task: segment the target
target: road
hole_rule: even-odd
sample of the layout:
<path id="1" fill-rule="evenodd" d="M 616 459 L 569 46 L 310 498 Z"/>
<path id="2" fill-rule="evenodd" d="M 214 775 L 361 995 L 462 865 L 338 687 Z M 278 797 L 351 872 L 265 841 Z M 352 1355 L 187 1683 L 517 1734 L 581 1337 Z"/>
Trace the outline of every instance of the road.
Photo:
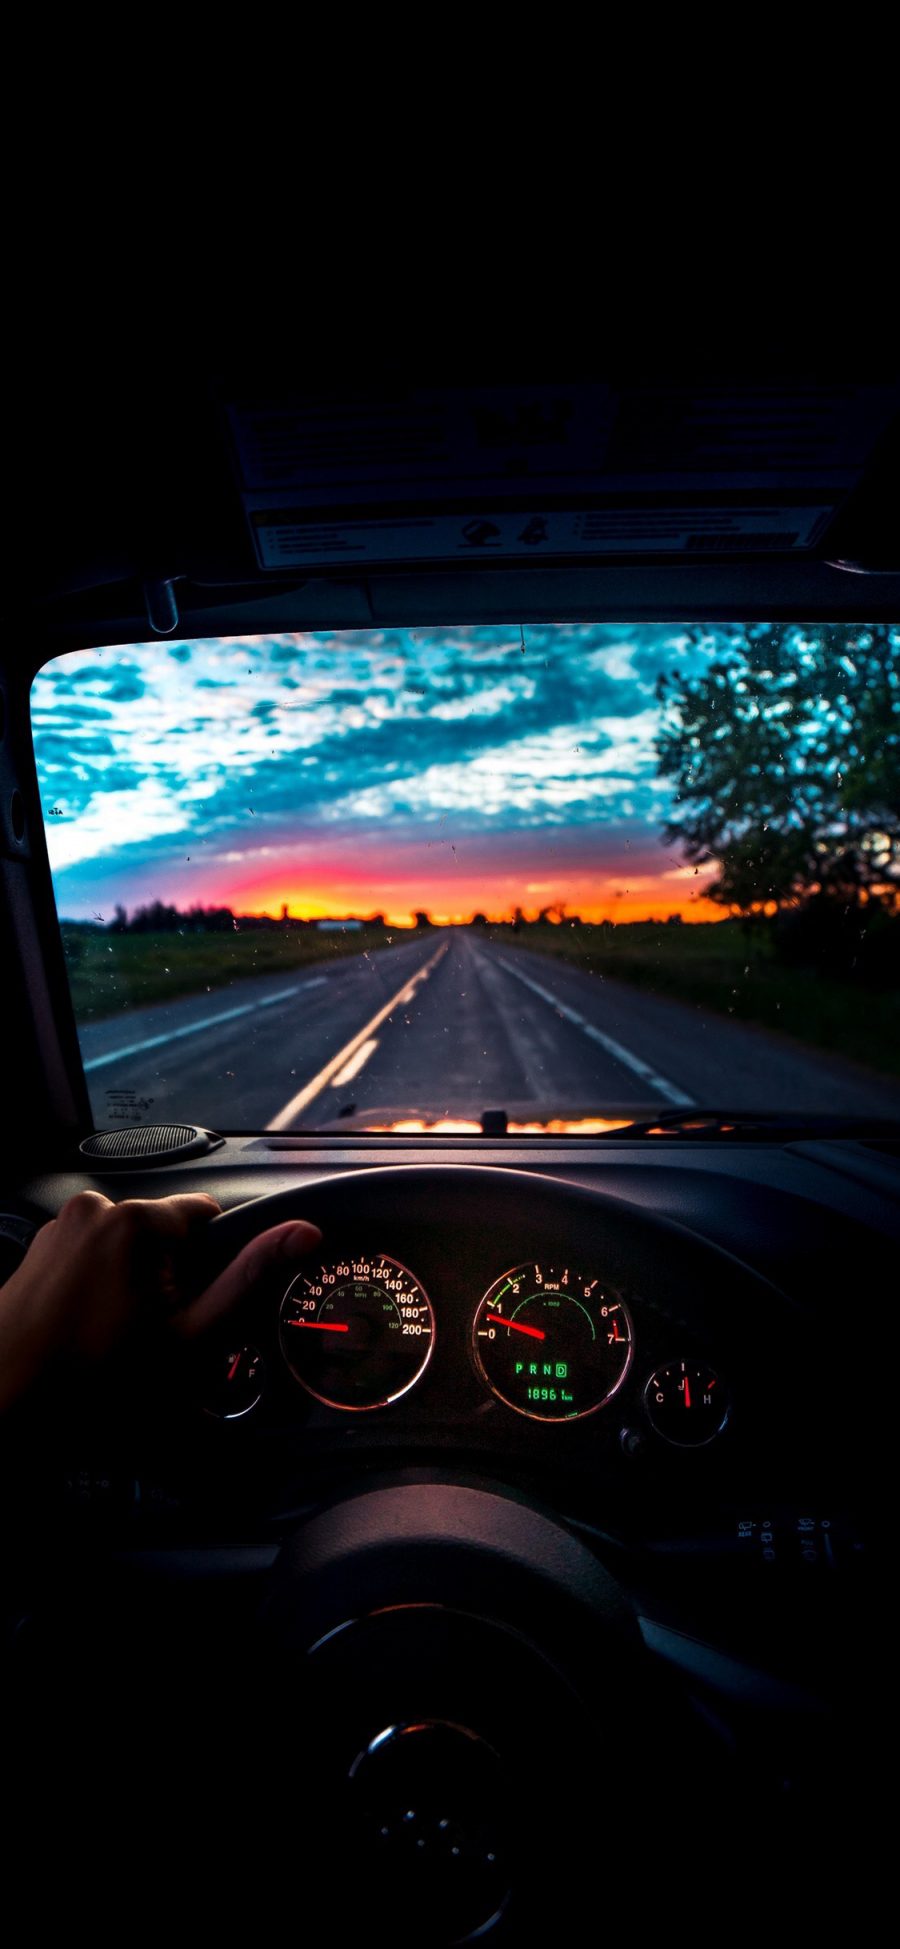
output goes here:
<path id="1" fill-rule="evenodd" d="M 134 1010 L 81 1028 L 82 1052 L 98 1128 L 176 1118 L 223 1130 L 310 1129 L 332 1122 L 344 1112 L 477 1119 L 485 1109 L 503 1108 L 515 1118 L 621 1116 L 688 1107 L 900 1115 L 900 1085 L 880 1080 L 831 1056 L 690 1006 L 602 980 L 522 947 L 498 946 L 471 930 L 435 929 L 398 945 L 286 975 L 240 980 L 216 992 Z"/>

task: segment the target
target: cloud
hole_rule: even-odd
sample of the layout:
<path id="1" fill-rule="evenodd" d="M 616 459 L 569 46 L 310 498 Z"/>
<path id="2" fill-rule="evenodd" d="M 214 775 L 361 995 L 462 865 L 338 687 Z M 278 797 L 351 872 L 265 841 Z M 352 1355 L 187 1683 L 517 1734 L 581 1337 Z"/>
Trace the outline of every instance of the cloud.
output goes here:
<path id="1" fill-rule="evenodd" d="M 129 847 L 141 842 L 180 832 L 184 823 L 183 809 L 177 799 L 155 780 L 143 779 L 133 790 L 93 793 L 76 822 L 53 824 L 47 834 L 53 870 L 59 872 L 79 861 L 110 853 L 110 837 L 120 821 L 125 821 Z"/>
<path id="2" fill-rule="evenodd" d="M 655 766 L 656 677 L 665 664 L 702 654 L 679 628 L 539 625 L 520 630 L 495 627 L 290 634 L 132 647 L 58 657 L 37 675 L 32 695 L 36 756 L 46 806 L 63 804 L 64 818 L 48 821 L 48 842 L 61 893 L 94 863 L 98 875 L 157 869 L 161 894 L 169 871 L 205 846 L 243 856 L 248 823 L 258 843 L 280 845 L 286 832 L 341 836 L 375 832 L 385 847 L 411 828 L 427 830 L 451 820 L 455 837 L 541 832 L 581 826 L 610 831 L 621 818 L 649 821 L 658 834 L 668 795 Z"/>
<path id="3" fill-rule="evenodd" d="M 57 731 L 72 725 L 99 719 L 114 720 L 116 713 L 107 705 L 96 705 L 71 702 L 66 698 L 62 705 L 49 710 L 38 707 L 33 709 L 33 721 L 37 724 L 46 723 Z"/>
<path id="4" fill-rule="evenodd" d="M 124 676 L 108 689 L 106 694 L 111 702 L 130 702 L 144 696 L 145 686 L 141 678 L 133 674 Z"/>

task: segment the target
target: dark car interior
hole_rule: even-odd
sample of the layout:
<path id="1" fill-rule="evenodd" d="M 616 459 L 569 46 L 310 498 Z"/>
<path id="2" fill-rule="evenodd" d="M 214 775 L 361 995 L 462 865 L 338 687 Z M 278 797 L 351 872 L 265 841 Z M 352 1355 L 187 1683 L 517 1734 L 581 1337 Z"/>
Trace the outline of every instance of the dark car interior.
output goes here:
<path id="1" fill-rule="evenodd" d="M 606 1929 L 710 1936 L 733 1924 L 834 1919 L 868 1868 L 887 1681 L 877 1564 L 891 1386 L 886 1327 L 900 1235 L 900 1127 L 887 1116 L 736 1115 L 728 1102 L 664 1111 L 599 1135 L 519 1134 L 486 1102 L 479 1134 L 374 1134 L 361 1129 L 235 1131 L 147 1124 L 95 1136 L 51 881 L 29 721 L 30 682 L 50 656 L 161 636 L 606 619 L 896 622 L 900 603 L 900 394 L 896 374 L 836 355 L 822 372 L 747 357 L 720 374 L 624 357 L 597 368 L 533 362 L 522 371 L 311 371 L 290 359 L 55 369 L 12 427 L 18 493 L 0 647 L 0 889 L 5 1125 L 0 1191 L 0 1277 L 9 1277 L 35 1231 L 83 1188 L 117 1199 L 207 1190 L 223 1207 L 196 1253 L 197 1289 L 268 1224 L 308 1216 L 348 1266 L 384 1259 L 410 1269 L 429 1297 L 436 1332 L 410 1383 L 368 1415 L 294 1381 L 283 1328 L 286 1281 L 269 1276 L 246 1293 L 235 1319 L 177 1355 L 151 1338 L 74 1377 L 61 1367 L 6 1419 L 2 1441 L 4 1789 L 41 1876 L 102 1912 L 223 1930 L 291 1929 L 301 1942 L 589 1941 Z M 472 1311 L 505 1266 L 566 1262 L 601 1272 L 615 1378 L 599 1412 L 568 1421 L 510 1411 L 471 1358 Z M 263 1365 L 246 1415 L 206 1412 L 225 1348 L 240 1339 Z M 677 1365 L 703 1391 L 707 1421 L 692 1446 L 666 1439 Z M 614 433 L 599 459 L 587 435 L 598 387 L 614 400 Z M 544 529 L 532 523 L 538 454 Z"/>

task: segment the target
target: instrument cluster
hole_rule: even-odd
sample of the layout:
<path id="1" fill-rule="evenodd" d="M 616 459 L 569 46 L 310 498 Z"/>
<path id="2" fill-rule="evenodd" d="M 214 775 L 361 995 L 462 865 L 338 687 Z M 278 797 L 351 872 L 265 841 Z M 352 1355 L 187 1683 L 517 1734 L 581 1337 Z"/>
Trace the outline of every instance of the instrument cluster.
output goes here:
<path id="1" fill-rule="evenodd" d="M 507 1268 L 482 1291 L 462 1300 L 470 1369 L 483 1392 L 514 1414 L 541 1423 L 572 1423 L 602 1412 L 618 1395 L 629 1375 L 638 1377 L 641 1411 L 653 1435 L 681 1449 L 706 1446 L 723 1431 L 730 1415 L 727 1386 L 692 1344 L 641 1344 L 632 1303 L 595 1265 L 575 1264 L 559 1254 L 554 1259 L 530 1258 Z M 442 1342 L 442 1320 L 420 1278 L 388 1253 L 352 1252 L 304 1264 L 277 1300 L 277 1325 L 267 1354 L 285 1378 L 314 1403 L 340 1415 L 379 1414 L 409 1395 L 422 1381 Z M 260 1407 L 267 1390 L 267 1356 L 259 1345 L 235 1341 L 211 1350 L 201 1401 L 206 1414 L 223 1421 L 242 1420 Z M 454 1320 L 453 1345 L 459 1347 L 458 1323 Z"/>

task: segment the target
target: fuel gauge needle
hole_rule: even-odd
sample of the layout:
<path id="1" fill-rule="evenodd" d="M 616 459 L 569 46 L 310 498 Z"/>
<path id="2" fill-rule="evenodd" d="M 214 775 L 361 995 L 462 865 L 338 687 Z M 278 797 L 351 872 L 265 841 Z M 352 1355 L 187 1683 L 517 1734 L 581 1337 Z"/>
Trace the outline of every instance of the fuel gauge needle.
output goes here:
<path id="1" fill-rule="evenodd" d="M 235 1356 L 227 1372 L 227 1379 L 230 1384 L 234 1379 L 240 1364 L 241 1352 L 239 1351 Z"/>
<path id="2" fill-rule="evenodd" d="M 491 1323 L 500 1324 L 520 1333 L 542 1341 L 547 1337 L 544 1331 L 498 1315 L 486 1314 L 486 1318 Z"/>

